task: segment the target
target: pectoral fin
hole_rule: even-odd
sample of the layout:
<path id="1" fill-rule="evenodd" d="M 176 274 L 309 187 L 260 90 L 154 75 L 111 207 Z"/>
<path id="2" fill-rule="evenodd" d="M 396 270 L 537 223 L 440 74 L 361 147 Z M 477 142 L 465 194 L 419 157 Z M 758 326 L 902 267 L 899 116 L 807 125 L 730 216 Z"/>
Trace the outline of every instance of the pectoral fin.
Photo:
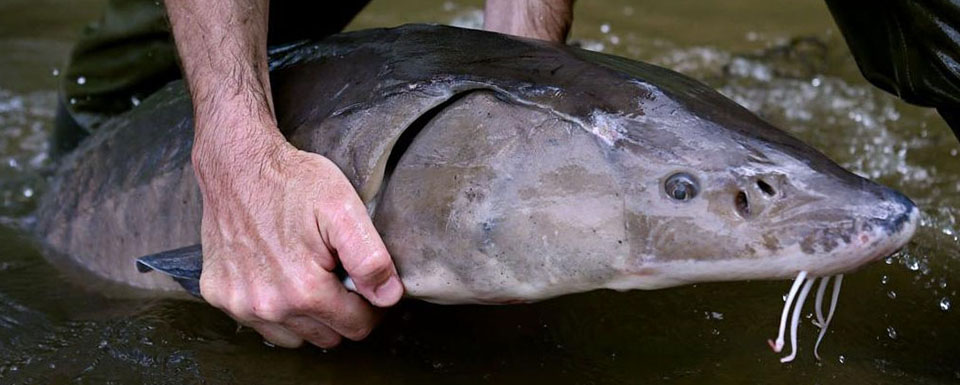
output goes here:
<path id="1" fill-rule="evenodd" d="M 139 272 L 144 273 L 156 271 L 171 277 L 193 296 L 202 299 L 199 283 L 202 271 L 203 263 L 202 248 L 200 244 L 185 247 L 144 256 L 136 259 L 136 266 Z M 338 271 L 344 285 L 349 291 L 356 291 L 356 287 L 351 278 L 346 276 L 344 272 Z"/>
<path id="2" fill-rule="evenodd" d="M 202 271 L 203 261 L 201 244 L 194 245 L 140 257 L 136 261 L 136 266 L 139 272 L 144 273 L 156 271 L 170 276 L 192 295 L 202 299 L 199 282 Z"/>

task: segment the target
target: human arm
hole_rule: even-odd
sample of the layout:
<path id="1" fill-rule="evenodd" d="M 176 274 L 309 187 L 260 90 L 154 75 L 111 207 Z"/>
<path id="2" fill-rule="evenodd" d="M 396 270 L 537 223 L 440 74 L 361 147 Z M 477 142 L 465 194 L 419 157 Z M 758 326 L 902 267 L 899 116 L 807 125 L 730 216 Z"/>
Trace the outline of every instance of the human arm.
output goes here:
<path id="1" fill-rule="evenodd" d="M 195 136 L 192 159 L 203 200 L 202 238 L 204 262 L 200 285 L 203 298 L 245 325 L 253 327 L 269 341 L 286 348 L 300 345 L 304 339 L 323 348 L 335 345 L 344 337 L 357 340 L 370 333 L 379 315 L 374 306 L 390 306 L 398 301 L 404 290 L 389 255 L 353 187 L 335 164 L 324 157 L 297 150 L 280 134 L 274 114 L 269 81 L 266 49 L 268 0 L 239 0 L 208 2 L 169 0 L 165 1 L 194 108 Z M 340 263 L 356 283 L 359 294 L 346 291 L 333 271 Z"/>
<path id="2" fill-rule="evenodd" d="M 484 19 L 484 30 L 562 43 L 566 40 L 572 22 L 573 12 L 573 0 L 487 0 L 485 4 Z"/>

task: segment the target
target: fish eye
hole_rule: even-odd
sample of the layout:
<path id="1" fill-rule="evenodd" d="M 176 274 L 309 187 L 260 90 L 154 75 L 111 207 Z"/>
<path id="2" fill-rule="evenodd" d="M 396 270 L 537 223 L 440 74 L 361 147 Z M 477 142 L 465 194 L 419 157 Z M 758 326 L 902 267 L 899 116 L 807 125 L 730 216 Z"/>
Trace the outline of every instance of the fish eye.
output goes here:
<path id="1" fill-rule="evenodd" d="M 666 194 L 671 198 L 678 201 L 687 201 L 691 200 L 697 196 L 699 192 L 699 187 L 695 178 L 691 175 L 686 173 L 680 172 L 681 173 L 676 173 L 667 178 L 664 184 Z"/>

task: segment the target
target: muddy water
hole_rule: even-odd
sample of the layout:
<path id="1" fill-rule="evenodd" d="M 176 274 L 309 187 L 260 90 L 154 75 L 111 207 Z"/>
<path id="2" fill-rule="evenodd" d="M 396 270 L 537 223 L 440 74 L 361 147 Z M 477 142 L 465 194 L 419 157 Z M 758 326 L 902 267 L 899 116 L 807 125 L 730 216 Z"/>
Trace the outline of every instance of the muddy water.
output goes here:
<path id="1" fill-rule="evenodd" d="M 960 257 L 957 218 L 960 214 L 960 147 L 946 125 L 932 111 L 903 104 L 863 82 L 823 3 L 814 1 L 774 2 L 751 0 L 711 1 L 678 0 L 667 2 L 615 0 L 579 1 L 572 39 L 576 45 L 664 65 L 703 80 L 775 124 L 804 139 L 850 169 L 905 192 L 924 209 L 923 225 L 914 241 L 903 252 L 847 276 L 837 312 L 817 362 L 810 352 L 816 330 L 805 311 L 800 333 L 801 349 L 797 361 L 782 365 L 764 342 L 774 335 L 788 282 L 754 282 L 706 284 L 649 292 L 599 292 L 569 296 L 533 305 L 501 307 L 437 306 L 409 301 L 392 310 L 371 338 L 328 351 L 312 348 L 285 350 L 267 347 L 257 336 L 200 303 L 108 299 L 67 282 L 16 227 L 26 220 L 43 185 L 39 173 L 50 164 L 45 154 L 56 98 L 57 73 L 78 29 L 99 14 L 102 1 L 0 0 L 0 290 L 0 383 L 531 383 L 957 383 L 960 379 Z M 476 27 L 480 22 L 479 2 L 426 0 L 376 1 L 351 25 L 352 29 L 416 22 L 437 22 Z"/>

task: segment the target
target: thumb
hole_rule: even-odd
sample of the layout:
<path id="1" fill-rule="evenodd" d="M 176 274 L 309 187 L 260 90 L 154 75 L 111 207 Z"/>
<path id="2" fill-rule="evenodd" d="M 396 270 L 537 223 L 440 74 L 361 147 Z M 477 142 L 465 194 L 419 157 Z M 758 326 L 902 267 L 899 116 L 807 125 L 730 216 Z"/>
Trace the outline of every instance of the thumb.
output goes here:
<path id="1" fill-rule="evenodd" d="M 342 265 L 354 283 L 357 291 L 373 304 L 380 307 L 390 306 L 398 302 L 403 293 L 403 287 L 395 267 L 387 250 L 362 204 L 353 204 L 348 206 L 328 231 L 330 246 L 335 249 Z"/>

